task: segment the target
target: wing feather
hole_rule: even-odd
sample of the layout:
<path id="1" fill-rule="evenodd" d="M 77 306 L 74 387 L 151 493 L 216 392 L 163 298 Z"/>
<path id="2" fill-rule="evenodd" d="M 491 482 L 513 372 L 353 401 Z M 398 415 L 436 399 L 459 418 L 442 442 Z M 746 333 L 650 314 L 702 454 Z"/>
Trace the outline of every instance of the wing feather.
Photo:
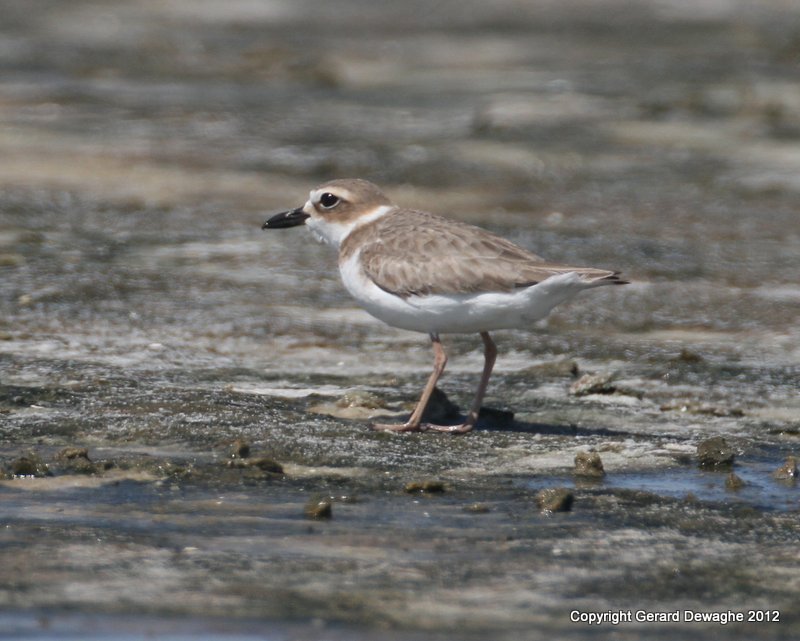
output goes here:
<path id="1" fill-rule="evenodd" d="M 569 272 L 576 272 L 589 286 L 622 283 L 616 272 L 590 268 L 580 268 L 550 264 L 540 257 L 504 239 L 478 227 L 413 210 L 397 210 L 376 221 L 374 229 L 360 251 L 360 260 L 363 271 L 379 288 L 402 297 L 442 294 L 460 294 L 484 292 L 508 292 L 533 285 L 557 274 Z"/>

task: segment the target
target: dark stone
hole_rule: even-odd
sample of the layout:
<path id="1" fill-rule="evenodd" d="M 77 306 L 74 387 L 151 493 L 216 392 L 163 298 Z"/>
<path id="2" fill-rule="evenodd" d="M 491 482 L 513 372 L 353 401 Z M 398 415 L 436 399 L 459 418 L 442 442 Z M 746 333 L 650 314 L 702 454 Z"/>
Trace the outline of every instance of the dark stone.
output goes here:
<path id="1" fill-rule="evenodd" d="M 700 443 L 697 447 L 697 454 L 699 463 L 701 467 L 725 467 L 733 465 L 735 453 L 723 437 L 712 437 Z"/>

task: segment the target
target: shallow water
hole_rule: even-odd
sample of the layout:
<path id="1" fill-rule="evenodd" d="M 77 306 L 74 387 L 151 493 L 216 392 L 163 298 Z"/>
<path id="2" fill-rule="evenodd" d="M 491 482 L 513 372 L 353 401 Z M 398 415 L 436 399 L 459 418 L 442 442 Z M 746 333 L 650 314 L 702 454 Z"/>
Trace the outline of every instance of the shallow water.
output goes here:
<path id="1" fill-rule="evenodd" d="M 0 477 L 0 638 L 183 638 L 534 639 L 572 636 L 705 639 L 721 633 L 717 624 L 588 626 L 570 621 L 570 611 L 778 608 L 781 623 L 727 625 L 726 638 L 797 638 L 799 488 L 772 475 L 797 450 L 800 436 L 800 140 L 797 9 L 777 0 L 750 7 L 714 2 L 365 2 L 275 1 L 193 2 L 8 2 L 0 28 Z M 299 229 L 265 233 L 259 227 L 269 214 L 303 203 L 309 189 L 329 177 L 358 176 L 379 182 L 396 201 L 480 224 L 554 261 L 621 269 L 632 285 L 587 293 L 529 331 L 498 332 L 499 356 L 479 430 L 465 437 L 375 434 L 365 426 L 376 415 L 400 417 L 409 411 L 432 364 L 427 337 L 388 328 L 354 307 L 340 283 L 332 254 Z M 482 362 L 478 336 L 446 336 L 450 360 L 441 388 L 463 409 L 469 402 Z M 738 492 L 724 489 L 727 472 L 698 469 L 697 445 L 722 435 L 736 454 L 732 470 L 748 484 Z M 536 505 L 540 489 L 561 486 L 575 494 L 571 512 L 545 514 Z M 590 484 L 572 475 L 576 453 L 597 450 L 607 476 Z M 610 375 L 608 393 L 574 396 L 570 386 L 584 373 Z M 333 519 L 314 522 L 303 515 L 310 499 L 332 501 Z M 409 495 L 406 483 L 442 480 L 444 493 Z M 23 457 L 39 477 L 14 473 Z M 246 441 L 250 457 L 233 456 Z"/>
<path id="2" fill-rule="evenodd" d="M 796 511 L 798 507 L 798 496 L 796 481 L 790 480 L 786 481 L 773 478 L 774 467 L 770 461 L 764 461 L 759 464 L 750 462 L 737 466 L 736 475 L 745 483 L 741 489 L 732 490 L 726 487 L 725 480 L 729 472 L 680 467 L 641 472 L 625 472 L 611 475 L 606 479 L 599 480 L 552 476 L 542 479 L 525 480 L 525 487 L 538 490 L 555 485 L 603 492 L 610 490 L 634 490 L 659 496 L 733 505 L 749 506 L 763 511 Z"/>

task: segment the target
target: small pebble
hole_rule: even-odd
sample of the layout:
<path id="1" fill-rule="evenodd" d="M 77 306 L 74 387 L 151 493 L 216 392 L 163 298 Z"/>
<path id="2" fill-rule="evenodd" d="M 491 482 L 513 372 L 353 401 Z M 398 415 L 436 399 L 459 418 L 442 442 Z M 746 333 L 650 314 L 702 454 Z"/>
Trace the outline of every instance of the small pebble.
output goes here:
<path id="1" fill-rule="evenodd" d="M 538 492 L 536 496 L 536 501 L 539 508 L 544 512 L 555 512 L 568 511 L 571 509 L 574 499 L 574 494 L 569 490 L 565 488 L 547 488 Z"/>

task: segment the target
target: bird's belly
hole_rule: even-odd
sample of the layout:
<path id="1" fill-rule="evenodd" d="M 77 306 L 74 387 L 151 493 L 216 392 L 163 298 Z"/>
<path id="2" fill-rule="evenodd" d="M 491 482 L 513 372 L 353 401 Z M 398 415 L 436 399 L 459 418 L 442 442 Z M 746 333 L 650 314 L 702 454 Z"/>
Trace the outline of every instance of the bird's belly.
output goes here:
<path id="1" fill-rule="evenodd" d="M 344 264 L 342 270 L 343 281 L 350 294 L 368 313 L 390 325 L 408 330 L 429 333 L 470 333 L 500 329 L 524 328 L 547 316 L 554 307 L 584 288 L 575 274 L 568 274 L 552 277 L 534 286 L 509 292 L 487 292 L 463 294 L 444 294 L 401 297 L 390 293 L 378 287 L 360 272 L 347 271 Z"/>
<path id="2" fill-rule="evenodd" d="M 460 295 L 432 295 L 419 297 L 413 296 L 403 299 L 390 295 L 395 300 L 380 302 L 374 299 L 358 301 L 369 313 L 390 325 L 414 331 L 440 333 L 470 333 L 498 329 L 520 327 L 528 324 L 521 316 L 518 310 L 513 310 L 501 301 L 494 302 L 486 299 L 495 297 L 487 294 L 466 296 Z"/>

